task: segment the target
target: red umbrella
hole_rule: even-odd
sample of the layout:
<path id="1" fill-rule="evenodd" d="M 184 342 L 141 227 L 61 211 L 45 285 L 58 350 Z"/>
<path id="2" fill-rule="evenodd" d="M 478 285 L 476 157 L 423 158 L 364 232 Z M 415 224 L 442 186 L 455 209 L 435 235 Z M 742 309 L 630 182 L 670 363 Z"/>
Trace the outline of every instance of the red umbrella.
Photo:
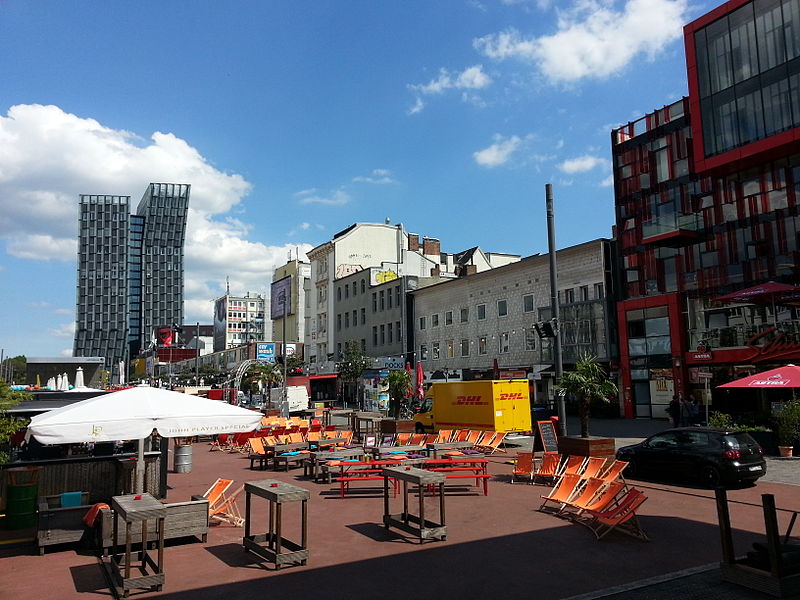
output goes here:
<path id="1" fill-rule="evenodd" d="M 787 365 L 781 367 L 746 377 L 741 379 L 717 386 L 723 388 L 796 388 L 800 387 L 800 367 L 793 365 Z"/>
<path id="2" fill-rule="evenodd" d="M 412 383 L 413 379 L 412 372 L 412 368 L 409 362 L 406 362 L 405 367 L 406 372 L 408 376 L 408 389 L 406 393 L 406 397 L 410 397 L 413 396 L 413 388 Z"/>
<path id="3" fill-rule="evenodd" d="M 734 292 L 713 299 L 723 303 L 735 302 L 744 303 L 767 304 L 781 303 L 781 301 L 788 301 L 797 302 L 800 298 L 800 287 L 794 286 L 772 281 L 762 284 Z"/>
<path id="4" fill-rule="evenodd" d="M 423 386 L 424 378 L 424 374 L 421 363 L 417 361 L 416 368 L 416 393 L 419 399 L 422 399 L 424 396 L 424 390 Z"/>

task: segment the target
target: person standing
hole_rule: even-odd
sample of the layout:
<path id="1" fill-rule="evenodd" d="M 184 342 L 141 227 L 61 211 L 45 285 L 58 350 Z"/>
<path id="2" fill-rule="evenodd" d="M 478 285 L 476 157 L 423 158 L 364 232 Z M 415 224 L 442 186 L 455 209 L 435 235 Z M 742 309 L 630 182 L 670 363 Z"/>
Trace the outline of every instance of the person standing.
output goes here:
<path id="1" fill-rule="evenodd" d="M 692 414 L 692 408 L 690 402 L 686 399 L 680 396 L 680 426 L 683 427 L 689 426 L 691 424 Z"/>

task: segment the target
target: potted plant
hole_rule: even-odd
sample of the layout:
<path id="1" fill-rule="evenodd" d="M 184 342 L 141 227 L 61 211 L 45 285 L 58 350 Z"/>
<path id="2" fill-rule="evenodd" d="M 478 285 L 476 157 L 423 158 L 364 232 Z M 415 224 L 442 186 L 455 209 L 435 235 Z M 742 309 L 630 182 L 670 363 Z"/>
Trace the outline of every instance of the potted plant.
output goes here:
<path id="1" fill-rule="evenodd" d="M 601 365 L 597 361 L 597 357 L 589 354 L 584 354 L 577 363 L 574 371 L 564 373 L 558 388 L 568 394 L 572 395 L 577 399 L 581 430 L 580 437 L 568 436 L 562 437 L 559 441 L 559 450 L 566 454 L 573 454 L 589 456 L 613 456 L 615 451 L 615 444 L 613 438 L 602 438 L 590 436 L 589 431 L 590 406 L 593 400 L 607 402 L 618 394 L 618 388 L 607 376 Z"/>
<path id="2" fill-rule="evenodd" d="M 791 457 L 794 445 L 800 435 L 800 399 L 793 397 L 792 399 L 784 403 L 781 409 L 774 416 L 778 438 L 778 446 L 780 457 Z"/>

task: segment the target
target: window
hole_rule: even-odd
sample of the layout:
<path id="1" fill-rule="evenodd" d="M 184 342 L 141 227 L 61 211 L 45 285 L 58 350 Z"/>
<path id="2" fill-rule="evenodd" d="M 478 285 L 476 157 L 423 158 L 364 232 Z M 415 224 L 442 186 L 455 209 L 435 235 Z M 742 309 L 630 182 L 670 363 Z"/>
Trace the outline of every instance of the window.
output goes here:
<path id="1" fill-rule="evenodd" d="M 349 328 L 350 324 L 350 313 L 348 312 L 344 314 L 345 318 L 345 325 L 344 323 L 345 328 Z"/>
<path id="2" fill-rule="evenodd" d="M 509 353 L 509 332 L 501 332 L 499 338 L 499 353 Z"/>
<path id="3" fill-rule="evenodd" d="M 575 302 L 575 298 L 574 289 L 572 288 L 568 288 L 563 291 L 563 293 L 564 303 L 568 304 L 573 303 Z"/>
<path id="4" fill-rule="evenodd" d="M 377 312 L 377 293 L 373 291 L 372 296 L 372 311 L 373 313 Z"/>
<path id="5" fill-rule="evenodd" d="M 460 311 L 460 322 L 463 323 L 467 323 L 468 321 L 468 315 L 469 313 L 468 308 L 461 308 Z"/>
<path id="6" fill-rule="evenodd" d="M 425 330 L 426 328 L 426 317 L 424 316 L 420 317 L 419 318 L 419 329 L 421 330 Z"/>
<path id="7" fill-rule="evenodd" d="M 401 324 L 400 320 L 395 323 L 396 330 L 397 340 L 399 343 L 401 341 L 403 336 L 402 335 Z"/>
<path id="8" fill-rule="evenodd" d="M 427 360 L 428 355 L 427 350 L 427 345 L 425 344 L 421 344 L 420 347 L 420 360 Z"/>
<path id="9" fill-rule="evenodd" d="M 387 326 L 387 343 L 392 345 L 393 341 L 393 325 L 394 324 L 390 323 Z"/>
<path id="10" fill-rule="evenodd" d="M 446 343 L 446 358 L 454 358 L 454 341 L 452 340 L 447 340 Z"/>
<path id="11" fill-rule="evenodd" d="M 386 341 L 385 330 L 385 325 L 381 323 L 380 328 L 380 345 L 384 345 Z"/>
<path id="12" fill-rule="evenodd" d="M 529 328 L 525 330 L 525 351 L 531 351 L 536 350 L 536 341 L 537 335 L 535 329 Z"/>
<path id="13" fill-rule="evenodd" d="M 373 337 L 372 345 L 377 347 L 378 343 L 378 330 L 377 326 L 373 326 L 372 329 L 372 339 Z"/>
<path id="14" fill-rule="evenodd" d="M 385 292 L 386 291 L 382 290 L 379 293 L 379 307 L 380 311 L 384 311 L 385 309 Z"/>
<path id="15" fill-rule="evenodd" d="M 523 296 L 523 312 L 532 312 L 535 310 L 534 301 L 534 297 L 531 293 Z"/>
<path id="16" fill-rule="evenodd" d="M 357 294 L 357 282 L 354 281 L 352 284 L 352 292 L 353 296 L 356 296 Z"/>
<path id="17" fill-rule="evenodd" d="M 345 298 L 349 298 L 349 285 L 345 285 L 344 289 L 345 291 Z"/>
<path id="18" fill-rule="evenodd" d="M 445 316 L 445 325 L 452 325 L 453 323 L 453 312 L 451 311 L 446 311 Z"/>
<path id="19" fill-rule="evenodd" d="M 341 301 L 342 298 L 341 289 L 340 287 L 337 287 L 337 301 Z"/>
<path id="20" fill-rule="evenodd" d="M 396 286 L 395 287 L 395 303 L 398 308 L 401 306 L 401 289 L 399 285 L 398 285 Z"/>
<path id="21" fill-rule="evenodd" d="M 365 308 L 361 308 L 361 325 L 365 325 L 366 323 L 366 310 Z"/>
<path id="22" fill-rule="evenodd" d="M 469 348 L 470 344 L 468 339 L 462 339 L 460 344 L 461 346 L 461 357 L 468 357 L 469 355 Z"/>
<path id="23" fill-rule="evenodd" d="M 480 336 L 479 338 L 478 351 L 479 355 L 486 355 L 487 353 L 487 336 Z"/>
<path id="24" fill-rule="evenodd" d="M 356 327 L 358 324 L 357 312 L 358 311 L 354 310 L 352 312 L 352 323 L 353 327 Z"/>
<path id="25" fill-rule="evenodd" d="M 440 357 L 440 345 L 438 341 L 432 343 L 432 359 L 437 361 Z"/>
<path id="26" fill-rule="evenodd" d="M 579 288 L 580 296 L 580 300 L 583 301 L 588 301 L 589 299 L 589 289 L 588 285 L 586 286 L 582 286 Z"/>
<path id="27" fill-rule="evenodd" d="M 366 339 L 362 338 L 361 341 L 361 349 L 362 353 L 366 353 Z"/>
<path id="28" fill-rule="evenodd" d="M 596 283 L 598 284 L 594 284 L 594 298 L 597 299 L 603 299 L 604 297 L 604 285 L 601 283 Z"/>
<path id="29" fill-rule="evenodd" d="M 393 296 L 391 292 L 391 290 L 387 290 L 387 308 L 390 309 L 392 308 L 393 300 Z"/>
<path id="30" fill-rule="evenodd" d="M 480 304 L 476 306 L 477 310 L 477 320 L 485 320 L 486 316 L 486 305 L 484 304 Z"/>
<path id="31" fill-rule="evenodd" d="M 342 316 L 341 314 L 337 314 L 337 330 L 341 330 L 342 326 Z"/>
<path id="32" fill-rule="evenodd" d="M 362 279 L 361 282 L 361 293 L 363 294 L 365 293 L 366 285 L 365 279 Z"/>
<path id="33" fill-rule="evenodd" d="M 498 300 L 497 304 L 498 316 L 502 317 L 508 315 L 508 307 L 507 300 Z"/>
<path id="34" fill-rule="evenodd" d="M 431 326 L 434 328 L 439 326 L 439 316 L 438 314 L 434 314 L 432 315 L 431 316 Z"/>

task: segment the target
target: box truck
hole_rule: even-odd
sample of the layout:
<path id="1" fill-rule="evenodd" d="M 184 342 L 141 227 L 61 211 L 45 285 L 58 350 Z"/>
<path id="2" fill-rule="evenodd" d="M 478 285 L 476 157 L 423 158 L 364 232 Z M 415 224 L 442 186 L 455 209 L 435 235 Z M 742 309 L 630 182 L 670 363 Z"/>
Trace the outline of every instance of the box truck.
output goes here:
<path id="1" fill-rule="evenodd" d="M 287 416 L 291 413 L 299 412 L 309 408 L 309 396 L 305 386 L 286 386 L 286 394 L 287 404 L 284 405 L 284 387 L 271 388 L 270 393 L 270 398 L 272 406 L 280 409 L 283 416 Z"/>
<path id="2" fill-rule="evenodd" d="M 441 429 L 471 429 L 502 432 L 531 432 L 531 409 L 528 380 L 482 380 L 434 383 L 430 386 L 419 412 L 413 416 L 416 432 L 435 432 Z"/>

